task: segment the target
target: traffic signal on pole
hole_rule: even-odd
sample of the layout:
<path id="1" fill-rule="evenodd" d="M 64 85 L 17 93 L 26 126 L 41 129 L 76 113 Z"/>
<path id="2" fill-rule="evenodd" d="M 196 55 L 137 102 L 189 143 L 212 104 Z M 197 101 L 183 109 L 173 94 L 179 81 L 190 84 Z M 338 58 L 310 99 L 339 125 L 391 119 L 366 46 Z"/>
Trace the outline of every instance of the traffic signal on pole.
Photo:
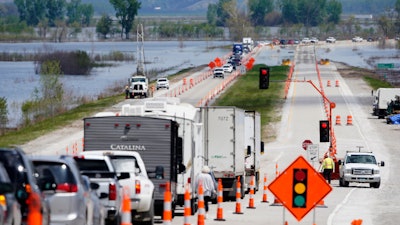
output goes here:
<path id="1" fill-rule="evenodd" d="M 268 89 L 269 87 L 269 79 L 270 73 L 269 75 L 270 68 L 268 67 L 260 67 L 259 72 L 259 89 Z"/>
<path id="2" fill-rule="evenodd" d="M 330 128 L 329 121 L 327 120 L 321 120 L 319 123 L 320 142 L 329 142 L 330 140 Z"/>
<path id="3" fill-rule="evenodd" d="M 307 200 L 307 179 L 308 173 L 307 169 L 301 168 L 303 169 L 296 168 L 294 169 L 293 170 L 293 184 L 292 189 L 293 187 L 292 194 L 292 208 L 306 208 Z"/>

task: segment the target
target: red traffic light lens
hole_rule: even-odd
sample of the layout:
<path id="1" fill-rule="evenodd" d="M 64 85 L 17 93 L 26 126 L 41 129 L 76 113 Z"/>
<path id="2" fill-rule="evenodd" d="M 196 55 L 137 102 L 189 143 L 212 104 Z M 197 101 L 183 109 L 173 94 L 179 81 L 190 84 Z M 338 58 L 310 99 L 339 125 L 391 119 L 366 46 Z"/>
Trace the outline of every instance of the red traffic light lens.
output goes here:
<path id="1" fill-rule="evenodd" d="M 262 75 L 267 75 L 267 70 L 266 69 L 262 69 L 261 72 Z"/>
<path id="2" fill-rule="evenodd" d="M 327 128 L 328 127 L 327 123 L 321 123 L 321 127 L 323 128 Z"/>

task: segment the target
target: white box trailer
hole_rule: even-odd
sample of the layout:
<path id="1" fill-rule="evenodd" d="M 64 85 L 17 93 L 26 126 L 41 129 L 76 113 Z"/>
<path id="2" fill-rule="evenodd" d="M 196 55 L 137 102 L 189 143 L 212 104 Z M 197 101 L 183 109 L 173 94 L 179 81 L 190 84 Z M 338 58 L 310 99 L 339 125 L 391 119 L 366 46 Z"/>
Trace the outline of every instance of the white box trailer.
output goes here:
<path id="1" fill-rule="evenodd" d="M 250 191 L 250 180 L 252 176 L 254 176 L 255 184 L 254 182 L 255 187 L 255 191 L 258 191 L 259 187 L 260 179 L 260 157 L 264 150 L 264 144 L 261 140 L 261 123 L 260 114 L 255 111 L 245 111 L 245 143 L 244 143 L 247 149 L 245 160 L 245 169 L 246 173 L 245 182 L 248 187 L 248 191 Z"/>
<path id="2" fill-rule="evenodd" d="M 389 114 L 387 114 L 388 104 L 393 100 L 395 100 L 396 95 L 400 95 L 400 88 L 378 88 L 374 96 L 373 111 L 373 115 L 378 116 L 379 119 L 383 118 Z"/>
<path id="3" fill-rule="evenodd" d="M 239 179 L 241 183 L 241 197 L 243 198 L 247 189 L 247 185 L 245 185 L 246 174 L 245 167 L 245 158 L 247 150 L 245 146 L 245 111 L 236 107 L 226 106 L 217 106 L 213 107 L 201 107 L 201 118 L 204 129 L 204 156 L 208 165 L 212 170 L 217 180 L 221 179 L 223 186 L 223 193 L 225 198 L 235 199 L 236 193 L 236 184 Z"/>

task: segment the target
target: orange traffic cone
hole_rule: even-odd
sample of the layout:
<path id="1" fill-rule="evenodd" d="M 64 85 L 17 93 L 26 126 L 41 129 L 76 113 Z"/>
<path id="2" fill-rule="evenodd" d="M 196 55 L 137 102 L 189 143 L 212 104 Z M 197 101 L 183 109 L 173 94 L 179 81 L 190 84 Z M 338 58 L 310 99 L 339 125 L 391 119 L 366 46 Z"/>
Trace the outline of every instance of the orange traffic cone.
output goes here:
<path id="1" fill-rule="evenodd" d="M 122 210 L 121 221 L 121 225 L 132 225 L 131 220 L 131 205 L 129 192 L 129 188 L 125 187 L 123 190 L 123 195 Z"/>
<path id="2" fill-rule="evenodd" d="M 29 188 L 30 189 L 29 185 L 27 185 L 27 191 L 31 193 L 29 194 L 28 201 L 29 201 L 28 210 L 27 221 L 29 225 L 42 225 L 42 221 L 41 204 L 40 198 L 37 193 L 30 192 Z"/>
<path id="3" fill-rule="evenodd" d="M 200 225 L 204 225 L 205 215 L 205 207 L 204 196 L 202 184 L 199 184 L 198 191 L 198 223 L 196 224 Z"/>
<path id="4" fill-rule="evenodd" d="M 331 83 L 329 79 L 327 82 L 327 87 L 331 87 Z"/>
<path id="5" fill-rule="evenodd" d="M 326 208 L 328 207 L 324 204 L 324 200 L 322 198 L 322 200 L 318 202 L 317 207 L 322 208 Z"/>
<path id="6" fill-rule="evenodd" d="M 241 211 L 241 205 L 240 201 L 241 197 L 241 190 L 240 175 L 237 180 L 236 189 L 236 208 L 234 214 L 244 214 Z"/>
<path id="7" fill-rule="evenodd" d="M 267 203 L 268 203 L 267 196 L 267 176 L 265 173 L 264 178 L 264 182 L 263 195 L 262 202 Z"/>
<path id="8" fill-rule="evenodd" d="M 172 198 L 172 195 L 170 191 L 170 184 L 168 181 L 166 184 L 166 189 L 164 193 L 164 199 L 163 220 L 163 224 L 166 225 L 170 225 L 172 221 L 172 206 L 171 202 Z"/>
<path id="9" fill-rule="evenodd" d="M 339 87 L 339 80 L 336 80 L 336 82 L 335 86 L 338 87 Z"/>
<path id="10" fill-rule="evenodd" d="M 223 217 L 223 210 L 222 206 L 223 198 L 223 188 L 222 181 L 220 178 L 218 181 L 218 192 L 217 201 L 218 205 L 217 212 L 217 218 L 213 220 L 220 221 L 225 221 L 225 219 Z"/>
<path id="11" fill-rule="evenodd" d="M 250 191 L 249 204 L 247 208 L 253 209 L 257 208 L 254 205 L 254 180 L 255 178 L 252 174 L 250 182 Z"/>
<path id="12" fill-rule="evenodd" d="M 191 215 L 191 205 L 190 194 L 188 188 L 186 188 L 184 195 L 184 225 L 190 225 L 189 219 Z"/>

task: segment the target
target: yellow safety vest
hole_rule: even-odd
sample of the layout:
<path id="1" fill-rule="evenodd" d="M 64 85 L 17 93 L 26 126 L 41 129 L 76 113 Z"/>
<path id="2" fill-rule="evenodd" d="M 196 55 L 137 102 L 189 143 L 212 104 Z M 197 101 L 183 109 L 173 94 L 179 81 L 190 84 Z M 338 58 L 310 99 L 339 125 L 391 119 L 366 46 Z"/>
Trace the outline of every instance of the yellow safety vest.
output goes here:
<path id="1" fill-rule="evenodd" d="M 333 169 L 334 163 L 332 159 L 328 157 L 329 158 L 325 158 L 323 162 L 323 168 L 326 169 Z"/>

